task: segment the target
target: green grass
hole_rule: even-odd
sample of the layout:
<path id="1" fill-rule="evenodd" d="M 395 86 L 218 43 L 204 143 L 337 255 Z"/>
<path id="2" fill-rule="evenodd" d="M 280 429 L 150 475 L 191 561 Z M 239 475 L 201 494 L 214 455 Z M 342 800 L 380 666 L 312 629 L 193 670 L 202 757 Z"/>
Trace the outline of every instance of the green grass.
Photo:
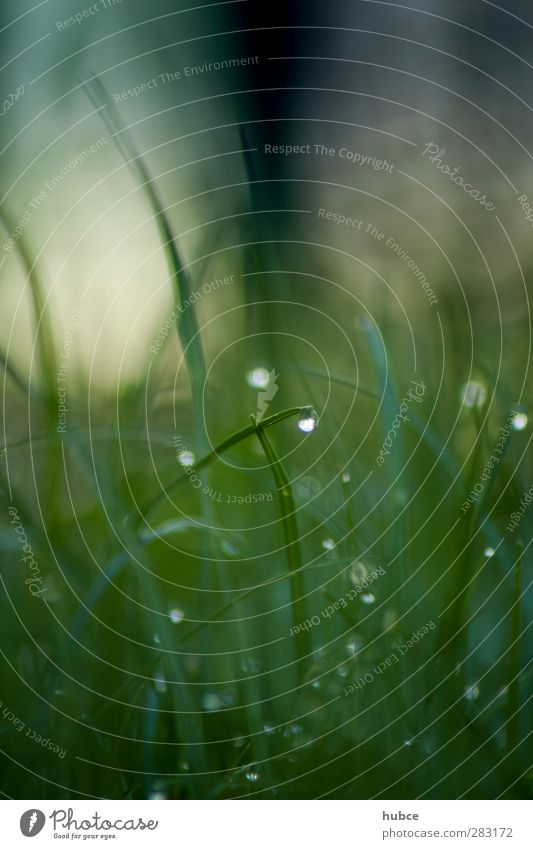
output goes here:
<path id="1" fill-rule="evenodd" d="M 530 619 L 531 534 L 533 514 L 526 512 L 514 537 L 504 528 L 527 486 L 529 431 L 512 432 L 500 461 L 475 506 L 463 518 L 460 506 L 477 481 L 508 411 L 513 375 L 504 375 L 505 390 L 479 410 L 458 412 L 462 374 L 436 371 L 438 347 L 430 332 L 418 331 L 424 356 L 416 373 L 427 385 L 427 394 L 399 430 L 386 463 L 379 469 L 375 460 L 414 371 L 390 317 L 382 332 L 333 301 L 326 306 L 358 351 L 358 381 L 335 335 L 318 335 L 330 375 L 295 353 L 290 341 L 282 338 L 233 358 L 211 383 L 208 366 L 227 341 L 203 334 L 196 309 L 187 311 L 157 368 L 157 384 L 172 383 L 178 353 L 185 350 L 188 375 L 176 397 L 161 405 L 144 385 L 151 357 L 136 381 L 92 405 L 89 432 L 84 383 L 70 389 L 70 424 L 60 443 L 55 434 L 55 345 L 38 278 L 29 255 L 20 256 L 30 280 L 42 371 L 37 391 L 44 398 L 39 439 L 25 437 L 19 399 L 28 380 L 2 358 L 8 398 L 19 398 L 8 428 L 9 483 L 2 471 L 3 585 L 9 595 L 0 629 L 5 674 L 2 704 L 33 728 L 68 750 L 61 760 L 20 735 L 7 720 L 0 723 L 4 792 L 23 798 L 91 797 L 141 798 L 161 793 L 171 798 L 307 798 L 530 797 L 532 788 L 526 741 L 531 731 L 531 670 L 525 630 Z M 203 282 L 186 268 L 156 185 L 100 87 L 92 89 L 144 194 L 168 262 L 178 304 Z M 14 503 L 48 584 L 44 602 L 31 598 L 21 579 L 20 550 L 6 511 Z M 263 421 L 256 421 L 257 390 L 246 385 L 246 371 L 270 358 L 279 375 L 280 390 Z M 290 326 L 290 315 L 273 302 L 263 314 L 250 306 L 244 283 L 237 296 L 245 311 L 244 328 L 266 333 Z M 322 612 L 354 589 L 354 562 L 368 573 L 378 565 L 385 573 L 329 617 Z M 194 488 L 172 445 L 175 427 L 196 457 L 193 465 L 203 491 Z M 436 626 L 382 674 L 373 672 L 431 620 Z M 296 426 L 298 414 L 311 405 L 318 411 L 319 426 L 306 436 Z M 312 319 L 303 314 L 297 330 L 317 339 Z M 261 276 L 261 252 L 241 265 Z M 45 508 L 36 503 L 27 484 L 32 471 Z M 366 677 L 372 680 L 346 696 L 347 686 Z M 291 628 L 309 619 L 313 624 L 292 638 Z M 245 501 L 252 494 L 271 493 L 270 500 Z M 466 352 L 467 338 L 454 340 Z"/>

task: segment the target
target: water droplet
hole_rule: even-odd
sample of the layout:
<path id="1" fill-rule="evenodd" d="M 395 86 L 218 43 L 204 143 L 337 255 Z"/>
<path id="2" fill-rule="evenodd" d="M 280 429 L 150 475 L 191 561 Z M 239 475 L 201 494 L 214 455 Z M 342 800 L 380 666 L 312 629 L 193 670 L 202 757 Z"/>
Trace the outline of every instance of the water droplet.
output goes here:
<path id="1" fill-rule="evenodd" d="M 495 554 L 495 549 L 491 547 L 486 547 L 484 550 L 484 556 L 488 558 L 493 557 Z"/>
<path id="2" fill-rule="evenodd" d="M 263 367 L 256 367 L 248 372 L 246 379 L 249 386 L 258 389 L 264 389 L 268 386 L 270 379 L 270 371 Z"/>
<path id="3" fill-rule="evenodd" d="M 182 761 L 182 762 L 178 764 L 178 768 L 182 771 L 189 771 L 190 769 L 190 764 L 186 761 Z"/>
<path id="4" fill-rule="evenodd" d="M 415 738 L 406 738 L 403 743 L 403 745 L 407 747 L 411 747 L 413 745 L 414 739 Z"/>
<path id="5" fill-rule="evenodd" d="M 236 703 L 236 698 L 234 693 L 228 690 L 219 692 L 219 697 L 223 705 L 227 707 L 233 707 Z"/>
<path id="6" fill-rule="evenodd" d="M 361 601 L 366 605 L 372 605 L 375 601 L 375 595 L 372 593 L 365 593 L 361 595 Z"/>
<path id="7" fill-rule="evenodd" d="M 297 423 L 298 429 L 304 433 L 310 433 L 317 427 L 318 419 L 317 413 L 313 408 L 309 407 L 302 410 L 298 417 Z"/>
<path id="8" fill-rule="evenodd" d="M 526 413 L 522 412 L 517 412 L 513 418 L 513 422 L 512 426 L 515 431 L 520 431 L 524 430 L 527 426 L 528 422 L 528 417 Z"/>
<path id="9" fill-rule="evenodd" d="M 486 400 L 487 394 L 487 390 L 484 384 L 478 381 L 474 380 L 466 383 L 462 386 L 461 393 L 461 400 L 464 405 L 469 408 L 477 407 L 481 408 Z"/>
<path id="10" fill-rule="evenodd" d="M 171 608 L 169 611 L 169 617 L 172 623 L 176 624 L 182 622 L 184 618 L 184 614 L 183 611 L 177 608 Z"/>
<path id="11" fill-rule="evenodd" d="M 60 696 L 61 697 L 65 695 L 64 690 L 62 689 L 57 689 L 54 691 L 56 696 Z"/>
<path id="12" fill-rule="evenodd" d="M 293 723 L 285 728 L 282 736 L 285 738 L 289 738 L 295 736 L 299 736 L 303 731 L 303 726 L 299 723 Z"/>
<path id="13" fill-rule="evenodd" d="M 310 685 L 313 689 L 320 689 L 321 684 L 319 680 L 313 680 Z"/>
<path id="14" fill-rule="evenodd" d="M 348 575 L 350 581 L 354 587 L 359 587 L 362 583 L 367 580 L 368 576 L 368 571 L 364 563 L 360 561 L 356 561 L 349 566 Z"/>
<path id="15" fill-rule="evenodd" d="M 166 680 L 164 674 L 162 670 L 158 670 L 154 678 L 154 687 L 158 693 L 164 693 L 167 691 L 167 687 Z"/>
<path id="16" fill-rule="evenodd" d="M 479 688 L 477 684 L 473 684 L 466 688 L 464 693 L 464 697 L 469 701 L 474 701 L 478 698 L 480 693 Z"/>
<path id="17" fill-rule="evenodd" d="M 165 794 L 163 792 L 159 791 L 155 791 L 155 792 L 150 793 L 148 797 L 151 800 L 166 800 L 167 798 Z"/>
<path id="18" fill-rule="evenodd" d="M 219 694 L 215 693 L 206 693 L 202 700 L 202 705 L 205 711 L 218 711 L 223 707 L 223 703 L 221 698 Z"/>
<path id="19" fill-rule="evenodd" d="M 350 474 L 347 472 L 343 472 L 341 476 L 341 479 L 343 483 L 349 483 L 351 479 Z"/>
<path id="20" fill-rule="evenodd" d="M 155 633 L 153 636 L 153 642 L 156 644 L 160 644 L 160 637 L 158 633 Z"/>
<path id="21" fill-rule="evenodd" d="M 258 674 L 261 670 L 261 664 L 259 660 L 252 657 L 248 657 L 243 659 L 241 663 L 241 667 L 242 671 L 249 675 L 253 675 Z"/>
<path id="22" fill-rule="evenodd" d="M 246 738 L 242 737 L 238 737 L 240 738 L 236 738 L 233 740 L 233 744 L 235 748 L 241 748 L 246 745 Z"/>
<path id="23" fill-rule="evenodd" d="M 337 672 L 337 676 L 342 678 L 346 678 L 348 675 L 348 671 L 346 667 L 342 665 L 338 667 Z"/>
<path id="24" fill-rule="evenodd" d="M 335 549 L 335 542 L 333 539 L 329 538 L 325 538 L 322 542 L 322 548 L 328 551 L 333 549 L 334 547 Z"/>
<path id="25" fill-rule="evenodd" d="M 258 769 L 254 765 L 250 765 L 247 769 L 245 773 L 245 779 L 251 783 L 256 783 L 260 778 L 260 773 Z"/>
<path id="26" fill-rule="evenodd" d="M 275 732 L 275 728 L 272 724 L 267 722 L 263 725 L 263 729 L 264 733 L 270 735 L 274 733 Z"/>
<path id="27" fill-rule="evenodd" d="M 357 653 L 360 649 L 362 644 L 361 639 L 354 637 L 347 642 L 345 648 L 348 655 L 352 656 Z"/>
<path id="28" fill-rule="evenodd" d="M 408 501 L 408 494 L 406 490 L 402 489 L 398 489 L 395 493 L 395 497 L 396 503 L 400 506 L 404 506 Z"/>
<path id="29" fill-rule="evenodd" d="M 190 467 L 194 465 L 195 461 L 195 456 L 193 452 L 188 450 L 181 450 L 178 455 L 178 462 L 184 467 Z"/>

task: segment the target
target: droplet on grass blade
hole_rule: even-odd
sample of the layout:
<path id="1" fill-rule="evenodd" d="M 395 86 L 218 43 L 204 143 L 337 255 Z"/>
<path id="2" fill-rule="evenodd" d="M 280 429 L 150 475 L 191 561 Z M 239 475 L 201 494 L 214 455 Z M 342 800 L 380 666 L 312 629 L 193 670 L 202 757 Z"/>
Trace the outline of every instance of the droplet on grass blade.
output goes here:
<path id="1" fill-rule="evenodd" d="M 341 479 L 343 483 L 349 483 L 351 479 L 350 474 L 347 472 L 343 472 L 341 476 Z"/>
<path id="2" fill-rule="evenodd" d="M 154 678 L 154 684 L 155 690 L 159 693 L 164 693 L 167 691 L 167 687 L 166 680 L 164 674 L 162 670 L 158 670 Z"/>
<path id="3" fill-rule="evenodd" d="M 241 664 L 241 668 L 243 672 L 249 675 L 253 675 L 258 674 L 261 670 L 261 665 L 260 661 L 256 658 L 252 657 L 247 657 L 242 660 Z"/>
<path id="4" fill-rule="evenodd" d="M 245 773 L 245 777 L 248 782 L 252 783 L 256 783 L 260 778 L 260 773 L 258 769 L 254 765 L 250 765 L 247 769 Z"/>
<path id="5" fill-rule="evenodd" d="M 246 379 L 249 386 L 258 389 L 265 389 L 268 385 L 270 381 L 270 373 L 265 367 L 256 367 L 248 372 Z"/>
<path id="6" fill-rule="evenodd" d="M 322 542 L 322 548 L 326 550 L 327 551 L 331 550 L 336 547 L 335 546 L 335 541 L 331 538 L 325 538 Z"/>
<path id="7" fill-rule="evenodd" d="M 462 385 L 461 392 L 461 400 L 464 405 L 469 408 L 475 407 L 480 408 L 483 406 L 487 396 L 487 390 L 485 385 L 479 381 L 473 380 Z"/>
<path id="8" fill-rule="evenodd" d="M 354 587 L 359 587 L 363 581 L 366 581 L 368 577 L 368 571 L 364 563 L 360 561 L 356 561 L 349 566 L 348 575 L 350 581 Z"/>
<path id="9" fill-rule="evenodd" d="M 345 648 L 346 652 L 350 657 L 357 653 L 360 649 L 362 645 L 362 641 L 358 638 L 354 637 L 347 642 Z"/>
<path id="10" fill-rule="evenodd" d="M 524 430 L 527 426 L 528 422 L 528 417 L 526 413 L 522 412 L 516 412 L 513 418 L 513 422 L 512 426 L 515 431 L 520 431 Z"/>
<path id="11" fill-rule="evenodd" d="M 464 695 L 465 699 L 469 701 L 475 701 L 479 696 L 480 692 L 479 688 L 477 684 L 472 684 L 465 689 Z"/>
<path id="12" fill-rule="evenodd" d="M 202 705 L 205 711 L 215 711 L 220 710 L 223 706 L 223 702 L 218 693 L 206 693 L 203 697 L 202 701 Z"/>
<path id="13" fill-rule="evenodd" d="M 372 605 L 375 601 L 375 595 L 372 593 L 365 593 L 361 595 L 361 601 L 366 605 Z"/>
<path id="14" fill-rule="evenodd" d="M 484 556 L 488 558 L 493 557 L 495 553 L 495 549 L 491 547 L 486 547 L 484 550 Z"/>
<path id="15" fill-rule="evenodd" d="M 181 450 L 178 455 L 178 463 L 185 468 L 193 466 L 195 462 L 195 456 L 193 452 L 188 450 Z"/>
<path id="16" fill-rule="evenodd" d="M 177 608 L 171 608 L 169 611 L 169 617 L 172 623 L 176 624 L 182 622 L 184 618 L 184 614 L 183 611 Z"/>
<path id="17" fill-rule="evenodd" d="M 317 427 L 318 421 L 318 416 L 316 412 L 313 408 L 309 407 L 301 411 L 297 420 L 297 426 L 302 433 L 310 433 Z"/>

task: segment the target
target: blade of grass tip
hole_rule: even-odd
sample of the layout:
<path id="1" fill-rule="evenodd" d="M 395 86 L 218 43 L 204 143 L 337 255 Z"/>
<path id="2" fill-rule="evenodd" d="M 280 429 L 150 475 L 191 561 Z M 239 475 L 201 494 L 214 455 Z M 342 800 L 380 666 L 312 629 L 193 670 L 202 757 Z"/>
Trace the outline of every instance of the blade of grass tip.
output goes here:
<path id="1" fill-rule="evenodd" d="M 290 576 L 290 583 L 293 607 L 295 618 L 295 625 L 305 624 L 306 612 L 305 593 L 302 564 L 296 515 L 296 506 L 291 488 L 287 476 L 262 423 L 260 423 L 252 416 L 253 425 L 270 467 L 276 483 L 285 541 L 285 548 Z M 300 628 L 299 632 L 295 633 L 297 652 L 301 667 L 302 662 L 310 653 L 310 640 L 306 629 Z"/>
<path id="2" fill-rule="evenodd" d="M 511 643 L 509 665 L 507 712 L 508 716 L 507 739 L 507 748 L 510 754 L 517 747 L 520 739 L 519 730 L 520 689 L 521 625 L 521 569 L 523 550 L 522 542 L 518 541 L 516 547 L 516 560 L 514 566 L 514 584 L 511 635 Z"/>
<path id="3" fill-rule="evenodd" d="M 175 295 L 179 303 L 188 302 L 193 293 L 188 276 L 181 259 L 169 219 L 164 210 L 154 183 L 143 160 L 138 153 L 119 116 L 104 86 L 96 76 L 87 83 L 87 89 L 89 96 L 96 107 L 106 106 L 102 111 L 102 117 L 118 149 L 139 180 L 148 200 L 156 222 L 175 288 Z M 198 432 L 204 435 L 203 418 L 201 408 L 201 400 L 206 377 L 205 360 L 194 303 L 190 302 L 190 307 L 180 312 L 176 325 L 178 334 L 184 353 L 196 412 Z"/>
<path id="4" fill-rule="evenodd" d="M 222 454 L 234 446 L 256 433 L 256 426 L 252 424 L 231 435 L 224 440 L 194 465 L 193 471 L 197 472 L 210 465 Z M 188 477 L 186 471 L 168 484 L 163 491 L 155 496 L 141 509 L 138 524 L 142 525 L 155 509 L 168 495 L 178 485 Z M 262 421 L 262 428 L 269 427 L 290 417 L 298 415 L 306 408 L 302 407 L 292 407 L 268 417 Z"/>

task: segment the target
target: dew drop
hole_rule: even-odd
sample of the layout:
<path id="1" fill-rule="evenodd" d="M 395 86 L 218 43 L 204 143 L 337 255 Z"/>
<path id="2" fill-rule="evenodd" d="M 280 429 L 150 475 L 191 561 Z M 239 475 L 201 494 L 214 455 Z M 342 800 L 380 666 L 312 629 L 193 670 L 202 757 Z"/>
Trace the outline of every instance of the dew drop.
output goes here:
<path id="1" fill-rule="evenodd" d="M 327 551 L 331 550 L 335 548 L 335 543 L 333 539 L 329 538 L 325 538 L 322 542 L 322 548 Z"/>
<path id="2" fill-rule="evenodd" d="M 488 558 L 494 557 L 495 553 L 495 549 L 491 547 L 486 547 L 484 550 L 484 556 Z"/>
<path id="3" fill-rule="evenodd" d="M 172 623 L 176 624 L 182 622 L 184 618 L 184 614 L 183 611 L 177 608 L 171 608 L 169 611 L 169 617 Z"/>
<path id="4" fill-rule="evenodd" d="M 524 430 L 527 426 L 528 422 L 528 417 L 526 413 L 522 412 L 517 412 L 514 416 L 512 426 L 515 431 L 520 431 Z"/>
<path id="5" fill-rule="evenodd" d="M 317 413 L 313 408 L 309 407 L 302 410 L 297 419 L 297 425 L 300 431 L 304 433 L 310 433 L 317 427 L 318 419 Z"/>
<path id="6" fill-rule="evenodd" d="M 154 678 L 154 684 L 155 690 L 159 693 L 164 693 L 167 691 L 167 687 L 166 680 L 164 674 L 162 670 L 158 670 Z"/>
<path id="7" fill-rule="evenodd" d="M 360 638 L 351 638 L 346 644 L 345 648 L 348 655 L 351 656 L 355 655 L 360 649 L 362 644 Z"/>
<path id="8" fill-rule="evenodd" d="M 256 783 L 260 778 L 260 773 L 258 769 L 254 765 L 250 765 L 247 769 L 245 773 L 245 777 L 248 782 L 252 783 Z"/>
<path id="9" fill-rule="evenodd" d="M 286 727 L 283 732 L 282 736 L 285 738 L 289 738 L 295 736 L 299 736 L 303 731 L 303 726 L 299 723 L 293 723 Z"/>
<path id="10" fill-rule="evenodd" d="M 414 739 L 415 738 L 406 738 L 403 743 L 403 745 L 407 747 L 411 747 L 413 745 Z"/>
<path id="11" fill-rule="evenodd" d="M 270 373 L 265 367 L 256 367 L 248 372 L 246 379 L 249 386 L 258 389 L 265 389 L 268 385 L 270 381 Z"/>
<path id="12" fill-rule="evenodd" d="M 265 734 L 270 735 L 274 733 L 275 732 L 275 728 L 272 724 L 267 722 L 263 726 L 263 730 Z"/>
<path id="13" fill-rule="evenodd" d="M 486 400 L 487 394 L 487 389 L 483 383 L 474 380 L 466 383 L 462 386 L 461 393 L 461 400 L 464 405 L 469 408 L 477 407 L 481 408 Z"/>
<path id="14" fill-rule="evenodd" d="M 349 566 L 348 575 L 350 581 L 354 587 L 359 587 L 363 581 L 366 581 L 368 576 L 368 572 L 365 564 L 360 561 L 356 561 Z"/>
<path id="15" fill-rule="evenodd" d="M 261 665 L 260 661 L 256 658 L 248 657 L 243 659 L 241 663 L 241 668 L 243 672 L 249 675 L 254 675 L 258 674 L 261 670 Z"/>
<path id="16" fill-rule="evenodd" d="M 343 472 L 341 476 L 341 479 L 343 483 L 349 483 L 351 479 L 350 474 L 347 472 Z"/>
<path id="17" fill-rule="evenodd" d="M 160 791 L 156 791 L 151 793 L 150 793 L 148 797 L 151 800 L 166 800 L 166 795 Z"/>
<path id="18" fill-rule="evenodd" d="M 156 644 L 160 644 L 160 637 L 158 633 L 155 633 L 153 636 L 153 642 Z"/>
<path id="19" fill-rule="evenodd" d="M 365 593 L 361 595 L 361 601 L 366 605 L 372 605 L 375 601 L 375 595 L 372 593 Z"/>
<path id="20" fill-rule="evenodd" d="M 312 689 L 320 689 L 321 684 L 319 680 L 313 680 L 310 685 Z"/>
<path id="21" fill-rule="evenodd" d="M 468 701 L 474 701 L 478 698 L 480 693 L 479 688 L 477 684 L 472 684 L 465 689 L 464 696 Z"/>
<path id="22" fill-rule="evenodd" d="M 195 456 L 193 452 L 188 450 L 181 450 L 178 455 L 178 461 L 182 467 L 190 467 L 194 465 L 195 461 Z"/>
<path id="23" fill-rule="evenodd" d="M 222 709 L 223 703 L 221 697 L 216 693 L 208 693 L 204 695 L 202 701 L 202 705 L 205 711 L 216 711 Z"/>
<path id="24" fill-rule="evenodd" d="M 338 667 L 337 672 L 337 676 L 342 678 L 346 678 L 348 675 L 348 671 L 346 667 L 342 665 Z"/>

